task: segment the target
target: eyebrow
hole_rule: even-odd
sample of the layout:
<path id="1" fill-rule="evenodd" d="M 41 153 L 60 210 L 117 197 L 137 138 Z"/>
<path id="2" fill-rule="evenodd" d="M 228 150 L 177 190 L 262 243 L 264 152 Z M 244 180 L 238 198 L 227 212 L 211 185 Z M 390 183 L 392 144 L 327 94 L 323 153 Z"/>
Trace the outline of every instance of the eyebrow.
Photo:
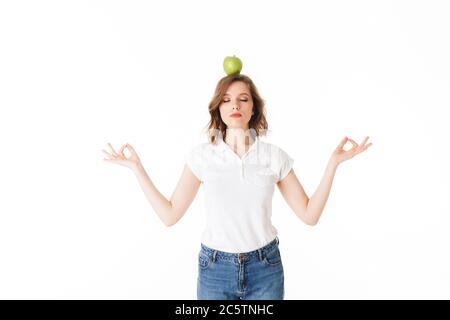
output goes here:
<path id="1" fill-rule="evenodd" d="M 243 93 L 238 94 L 240 95 L 245 95 L 250 96 L 248 94 L 243 92 Z M 229 95 L 231 94 L 227 93 L 225 94 L 223 95 L 225 96 Z"/>

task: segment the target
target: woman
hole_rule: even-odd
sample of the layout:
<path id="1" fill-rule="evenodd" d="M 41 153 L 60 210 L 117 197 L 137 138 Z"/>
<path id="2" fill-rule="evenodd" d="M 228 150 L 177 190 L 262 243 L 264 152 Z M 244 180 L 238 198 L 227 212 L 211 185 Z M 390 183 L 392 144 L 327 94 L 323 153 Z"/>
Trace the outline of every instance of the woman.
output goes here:
<path id="1" fill-rule="evenodd" d="M 284 299 L 284 275 L 276 228 L 271 225 L 271 202 L 275 184 L 294 213 L 307 225 L 316 225 L 327 200 L 336 170 L 339 164 L 366 150 L 372 143 L 366 144 L 368 137 L 359 145 L 354 141 L 345 137 L 331 155 L 321 183 L 311 199 L 306 194 L 292 168 L 294 160 L 283 150 L 275 145 L 261 141 L 259 137 L 265 134 L 268 126 L 265 116 L 264 102 L 254 84 L 248 76 L 239 73 L 223 77 L 217 85 L 214 96 L 209 105 L 210 116 L 208 142 L 198 144 L 185 155 L 186 164 L 182 175 L 170 200 L 166 199 L 156 188 L 146 173 L 134 148 L 128 144 L 123 145 L 117 153 L 109 143 L 110 153 L 103 150 L 109 158 L 104 160 L 131 168 L 136 175 L 145 194 L 158 216 L 168 227 L 180 220 L 192 202 L 201 184 L 203 184 L 207 225 L 203 233 L 198 260 L 197 298 L 221 300 L 248 299 Z M 354 146 L 349 150 L 344 152 L 343 147 L 348 139 Z M 127 158 L 123 152 L 126 147 L 131 155 Z"/>

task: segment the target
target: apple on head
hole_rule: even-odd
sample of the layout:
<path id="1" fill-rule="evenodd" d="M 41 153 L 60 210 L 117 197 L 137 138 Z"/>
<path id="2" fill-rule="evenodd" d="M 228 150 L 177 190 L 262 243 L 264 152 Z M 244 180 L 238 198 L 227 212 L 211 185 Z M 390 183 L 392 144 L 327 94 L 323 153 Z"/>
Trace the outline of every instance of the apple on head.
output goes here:
<path id="1" fill-rule="evenodd" d="M 242 62 L 239 58 L 234 55 L 232 57 L 230 56 L 225 57 L 223 64 L 223 67 L 226 74 L 229 75 L 233 74 L 238 73 L 242 70 Z"/>

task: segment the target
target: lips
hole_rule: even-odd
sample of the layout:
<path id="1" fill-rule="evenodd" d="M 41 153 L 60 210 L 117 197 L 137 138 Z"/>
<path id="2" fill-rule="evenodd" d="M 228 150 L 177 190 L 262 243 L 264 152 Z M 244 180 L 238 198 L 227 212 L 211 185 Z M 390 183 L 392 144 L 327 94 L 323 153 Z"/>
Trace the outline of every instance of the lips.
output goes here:
<path id="1" fill-rule="evenodd" d="M 237 118 L 241 117 L 241 114 L 237 113 L 234 113 L 229 116 L 233 118 Z"/>

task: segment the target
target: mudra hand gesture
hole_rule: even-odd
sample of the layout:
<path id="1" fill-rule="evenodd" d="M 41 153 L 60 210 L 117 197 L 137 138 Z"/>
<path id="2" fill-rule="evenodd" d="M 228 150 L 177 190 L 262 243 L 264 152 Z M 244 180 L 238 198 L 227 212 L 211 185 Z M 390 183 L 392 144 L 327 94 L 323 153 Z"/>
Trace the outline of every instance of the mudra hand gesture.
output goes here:
<path id="1" fill-rule="evenodd" d="M 123 145 L 118 152 L 116 152 L 109 142 L 108 145 L 110 149 L 110 153 L 104 150 L 101 150 L 109 157 L 104 159 L 105 161 L 118 164 L 127 167 L 131 169 L 136 169 L 141 163 L 140 159 L 137 153 L 131 145 L 127 143 L 127 144 Z M 130 152 L 131 156 L 127 158 L 125 154 L 124 153 L 124 149 L 127 148 Z"/>
<path id="2" fill-rule="evenodd" d="M 347 137 L 344 138 L 335 150 L 332 155 L 331 158 L 336 164 L 339 164 L 347 160 L 364 151 L 373 144 L 371 143 L 370 143 L 366 145 L 366 143 L 369 138 L 368 135 L 359 146 L 354 140 L 353 140 Z M 347 141 L 350 141 L 353 145 L 353 147 L 347 151 L 346 152 L 343 148 Z"/>

